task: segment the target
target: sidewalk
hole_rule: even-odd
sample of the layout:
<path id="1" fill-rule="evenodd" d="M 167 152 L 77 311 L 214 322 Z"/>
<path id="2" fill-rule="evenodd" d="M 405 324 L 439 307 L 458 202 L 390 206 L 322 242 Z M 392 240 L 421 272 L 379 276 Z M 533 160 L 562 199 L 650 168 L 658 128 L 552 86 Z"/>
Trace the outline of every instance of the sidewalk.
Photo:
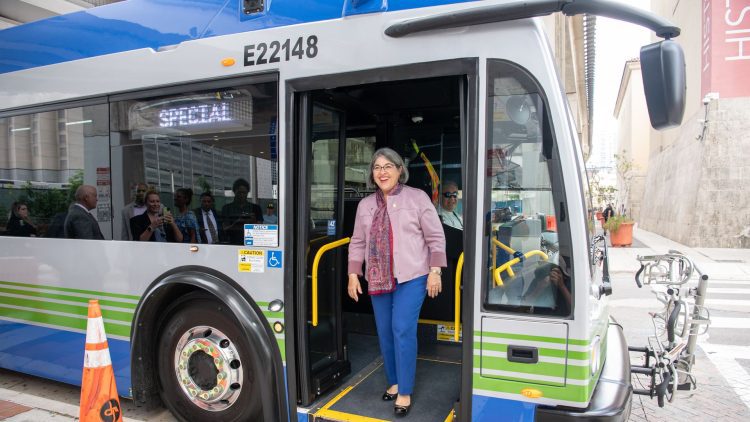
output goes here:
<path id="1" fill-rule="evenodd" d="M 713 278 L 740 280 L 750 280 L 750 249 L 708 248 L 691 248 L 650 232 L 636 228 L 634 230 L 634 238 L 646 247 L 617 248 L 609 247 L 608 250 L 610 258 L 609 267 L 611 272 L 625 272 L 634 273 L 639 267 L 636 259 L 637 255 L 661 254 L 666 253 L 670 250 L 677 250 L 690 257 L 702 272 Z"/>
<path id="2" fill-rule="evenodd" d="M 610 269 L 613 285 L 613 294 L 610 299 L 610 312 L 622 325 L 629 345 L 642 346 L 653 332 L 648 312 L 657 310 L 660 306 L 648 286 L 638 290 L 633 279 L 635 273 L 639 267 L 636 257 L 640 255 L 663 254 L 675 249 L 690 257 L 702 273 L 709 275 L 709 286 L 706 305 L 711 309 L 712 326 L 708 334 L 699 337 L 694 372 L 698 381 L 698 389 L 691 392 L 680 392 L 673 403 L 667 403 L 664 408 L 659 408 L 655 399 L 644 396 L 634 396 L 630 421 L 665 421 L 681 420 L 704 421 L 750 421 L 750 369 L 748 365 L 750 354 L 747 340 L 750 336 L 750 324 L 746 324 L 750 311 L 750 300 L 744 299 L 750 292 L 750 249 L 691 248 L 644 230 L 634 229 L 634 244 L 640 247 L 620 248 L 608 248 Z M 641 363 L 641 354 L 631 353 L 632 364 Z M 633 387 L 641 387 L 635 378 Z"/>

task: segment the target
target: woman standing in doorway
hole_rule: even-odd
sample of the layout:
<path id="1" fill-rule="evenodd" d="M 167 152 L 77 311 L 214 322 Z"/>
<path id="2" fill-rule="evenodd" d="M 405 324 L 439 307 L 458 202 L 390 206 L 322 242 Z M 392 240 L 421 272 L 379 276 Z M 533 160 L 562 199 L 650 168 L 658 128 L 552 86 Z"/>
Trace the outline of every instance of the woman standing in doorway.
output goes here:
<path id="1" fill-rule="evenodd" d="M 381 148 L 372 155 L 368 185 L 379 187 L 377 191 L 362 200 L 358 206 L 353 234 L 349 248 L 348 295 L 357 302 L 362 291 L 359 278 L 362 274 L 362 264 L 365 263 L 369 294 L 372 300 L 381 351 L 383 356 L 388 386 L 382 397 L 385 401 L 395 400 L 394 412 L 399 416 L 405 416 L 410 410 L 416 368 L 417 346 L 417 322 L 425 294 L 435 298 L 441 291 L 441 268 L 446 266 L 445 239 L 440 221 L 431 200 L 423 191 L 404 185 L 408 179 L 408 171 L 398 153 L 388 148 Z"/>

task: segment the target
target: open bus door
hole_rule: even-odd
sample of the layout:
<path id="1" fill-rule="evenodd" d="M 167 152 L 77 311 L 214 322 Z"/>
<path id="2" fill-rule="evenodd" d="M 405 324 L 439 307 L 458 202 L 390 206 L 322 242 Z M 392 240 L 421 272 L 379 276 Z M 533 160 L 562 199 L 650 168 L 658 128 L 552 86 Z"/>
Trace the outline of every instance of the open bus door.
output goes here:
<path id="1" fill-rule="evenodd" d="M 303 347 L 298 348 L 299 369 L 298 374 L 300 404 L 308 405 L 317 397 L 334 386 L 351 371 L 343 341 L 340 289 L 337 282 L 346 276 L 340 265 L 336 265 L 345 251 L 340 248 L 332 249 L 324 255 L 320 249 L 341 237 L 343 190 L 340 185 L 341 176 L 344 166 L 340 159 L 344 143 L 345 113 L 313 101 L 309 93 L 300 94 L 300 108 L 301 140 L 299 144 L 301 161 L 299 169 L 302 184 L 297 236 L 298 264 L 304 266 L 304 282 L 298 284 L 297 340 Z M 322 253 L 317 259 L 317 272 L 314 279 L 312 268 L 318 252 Z"/>
<path id="2" fill-rule="evenodd" d="M 364 293 L 356 303 L 346 295 L 348 237 L 352 234 L 357 207 L 361 200 L 376 189 L 367 185 L 371 156 L 380 147 L 394 148 L 404 158 L 410 174 L 407 185 L 421 189 L 440 207 L 443 198 L 441 180 L 452 180 L 464 194 L 455 213 L 469 215 L 474 207 L 465 192 L 471 188 L 466 184 L 466 101 L 468 82 L 466 76 L 448 74 L 447 76 L 373 83 L 298 92 L 294 94 L 297 162 L 295 171 L 297 187 L 295 253 L 295 301 L 298 406 L 309 407 L 311 416 L 337 421 L 342 414 L 382 418 L 392 417 L 393 407 L 379 400 L 386 383 L 370 299 L 366 292 L 367 283 L 363 280 Z M 414 419 L 443 420 L 451 413 L 459 400 L 463 355 L 462 342 L 454 340 L 453 329 L 461 287 L 456 288 L 457 266 L 465 242 L 463 230 L 445 226 L 448 249 L 449 267 L 443 271 L 443 291 L 436 299 L 425 298 L 418 330 L 417 398 Z"/>

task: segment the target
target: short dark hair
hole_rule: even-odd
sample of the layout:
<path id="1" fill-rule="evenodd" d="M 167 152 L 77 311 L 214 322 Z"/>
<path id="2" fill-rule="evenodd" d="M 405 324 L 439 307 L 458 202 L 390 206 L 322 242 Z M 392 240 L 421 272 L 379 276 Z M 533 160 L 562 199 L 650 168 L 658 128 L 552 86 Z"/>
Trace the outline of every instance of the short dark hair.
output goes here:
<path id="1" fill-rule="evenodd" d="M 212 193 L 208 191 L 204 191 L 206 192 L 201 193 L 200 198 L 207 197 L 211 198 L 212 200 L 214 199 Z"/>
<path id="2" fill-rule="evenodd" d="M 188 188 L 180 188 L 176 190 L 176 193 L 182 193 L 186 198 L 187 204 L 190 204 L 192 201 L 193 193 L 192 189 Z"/>
<path id="3" fill-rule="evenodd" d="M 248 181 L 242 178 L 237 178 L 239 179 L 235 180 L 232 186 L 232 192 L 236 192 L 239 187 L 242 186 L 246 187 L 249 192 L 250 188 L 250 185 Z"/>

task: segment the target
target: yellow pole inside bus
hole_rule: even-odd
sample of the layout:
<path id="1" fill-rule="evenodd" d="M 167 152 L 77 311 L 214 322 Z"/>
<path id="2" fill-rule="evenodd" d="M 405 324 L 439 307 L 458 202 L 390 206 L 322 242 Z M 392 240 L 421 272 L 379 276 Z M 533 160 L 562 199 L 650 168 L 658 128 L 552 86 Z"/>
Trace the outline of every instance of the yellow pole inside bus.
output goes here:
<path id="1" fill-rule="evenodd" d="M 350 238 L 346 237 L 337 241 L 332 242 L 322 246 L 317 252 L 314 258 L 312 270 L 312 324 L 315 328 L 318 324 L 318 270 L 319 262 L 323 254 L 327 251 L 350 242 Z"/>

